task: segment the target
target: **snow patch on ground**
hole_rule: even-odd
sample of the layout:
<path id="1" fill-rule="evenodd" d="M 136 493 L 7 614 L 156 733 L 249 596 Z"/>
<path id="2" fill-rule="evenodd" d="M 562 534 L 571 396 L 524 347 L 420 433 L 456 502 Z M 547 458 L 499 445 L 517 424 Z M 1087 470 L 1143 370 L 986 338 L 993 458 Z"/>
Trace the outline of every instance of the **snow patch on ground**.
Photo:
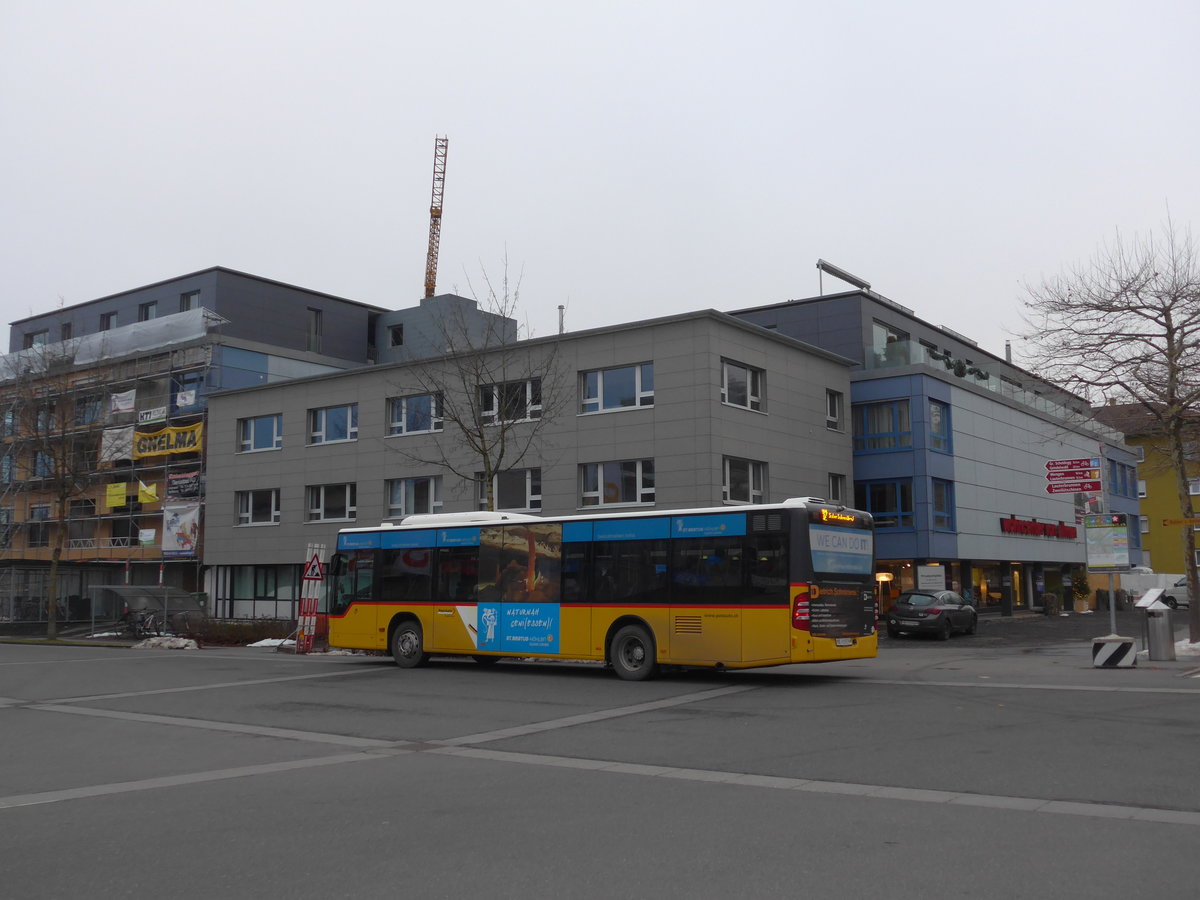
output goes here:
<path id="1" fill-rule="evenodd" d="M 1189 642 L 1187 639 L 1176 642 L 1175 649 L 1176 657 L 1200 657 L 1200 642 Z"/>
<path id="2" fill-rule="evenodd" d="M 133 649 L 166 649 L 199 650 L 199 646 L 195 640 L 185 638 L 162 636 L 156 636 L 141 641 L 133 645 Z"/>

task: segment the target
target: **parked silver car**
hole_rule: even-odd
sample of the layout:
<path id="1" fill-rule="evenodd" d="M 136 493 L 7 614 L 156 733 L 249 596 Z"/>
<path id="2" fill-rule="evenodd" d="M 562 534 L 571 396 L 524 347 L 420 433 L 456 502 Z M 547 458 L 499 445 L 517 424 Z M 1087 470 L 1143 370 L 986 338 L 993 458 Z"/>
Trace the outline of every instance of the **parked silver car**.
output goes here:
<path id="1" fill-rule="evenodd" d="M 979 618 L 976 609 L 954 591 L 908 591 L 902 594 L 888 613 L 887 630 L 889 637 L 896 637 L 903 633 L 931 633 L 941 640 L 947 640 L 955 631 L 974 635 Z"/>

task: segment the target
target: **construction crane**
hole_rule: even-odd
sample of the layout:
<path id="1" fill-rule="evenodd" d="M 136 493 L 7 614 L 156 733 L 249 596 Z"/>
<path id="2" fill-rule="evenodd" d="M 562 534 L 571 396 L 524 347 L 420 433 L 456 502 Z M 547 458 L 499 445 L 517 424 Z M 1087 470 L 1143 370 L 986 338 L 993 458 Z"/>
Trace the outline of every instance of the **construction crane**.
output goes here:
<path id="1" fill-rule="evenodd" d="M 435 294 L 444 186 L 448 141 L 448 137 L 436 137 L 435 142 L 432 194 L 430 210 L 430 220 L 425 282 L 425 298 L 432 298 Z"/>

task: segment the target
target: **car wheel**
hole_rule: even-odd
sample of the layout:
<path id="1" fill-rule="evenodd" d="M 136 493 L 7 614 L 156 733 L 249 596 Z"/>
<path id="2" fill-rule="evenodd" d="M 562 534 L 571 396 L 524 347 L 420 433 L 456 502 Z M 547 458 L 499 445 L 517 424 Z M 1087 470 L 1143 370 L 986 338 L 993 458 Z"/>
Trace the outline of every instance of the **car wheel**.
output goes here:
<path id="1" fill-rule="evenodd" d="M 1168 596 L 1163 598 L 1163 601 L 1171 610 L 1178 609 L 1178 604 L 1177 600 L 1173 597 Z"/>
<path id="2" fill-rule="evenodd" d="M 973 615 L 965 632 L 967 635 L 973 635 L 977 632 L 978 619 L 977 615 Z"/>
<path id="3" fill-rule="evenodd" d="M 936 634 L 937 639 L 941 641 L 946 641 L 951 637 L 952 629 L 951 624 L 947 616 L 943 621 L 941 627 Z"/>

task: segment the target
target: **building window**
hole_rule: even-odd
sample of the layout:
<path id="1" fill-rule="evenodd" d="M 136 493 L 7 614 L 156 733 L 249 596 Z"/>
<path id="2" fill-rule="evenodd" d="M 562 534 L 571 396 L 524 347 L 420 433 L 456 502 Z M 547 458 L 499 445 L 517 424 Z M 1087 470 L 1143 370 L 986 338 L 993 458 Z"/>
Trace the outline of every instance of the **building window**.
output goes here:
<path id="1" fill-rule="evenodd" d="M 321 352 L 322 348 L 322 310 L 314 308 L 307 308 L 307 326 L 306 349 L 312 352 Z"/>
<path id="2" fill-rule="evenodd" d="M 846 499 L 846 475 L 837 473 L 828 473 L 828 492 L 827 499 L 832 502 L 844 503 Z"/>
<path id="3" fill-rule="evenodd" d="M 726 457 L 723 461 L 723 501 L 733 503 L 750 503 L 757 504 L 766 502 L 767 464 L 762 462 Z"/>
<path id="4" fill-rule="evenodd" d="M 138 310 L 138 321 L 142 322 L 151 320 L 157 317 L 157 301 L 150 301 L 139 305 Z"/>
<path id="5" fill-rule="evenodd" d="M 71 322 L 67 322 L 60 325 L 60 340 L 65 342 L 71 340 L 73 332 L 73 327 Z"/>
<path id="6" fill-rule="evenodd" d="M 30 506 L 27 543 L 28 548 L 44 548 L 50 546 L 50 527 L 49 522 L 51 510 L 49 505 Z"/>
<path id="7" fill-rule="evenodd" d="M 1139 521 L 1140 533 L 1143 534 L 1149 533 L 1150 529 L 1150 518 L 1147 516 L 1140 516 Z"/>
<path id="8" fill-rule="evenodd" d="M 1143 499 L 1147 497 L 1147 482 L 1143 479 L 1139 479 L 1137 482 L 1137 495 L 1139 499 Z"/>
<path id="9" fill-rule="evenodd" d="M 275 524 L 280 522 L 279 489 L 266 489 L 241 492 L 237 493 L 238 525 L 260 525 Z"/>
<path id="10" fill-rule="evenodd" d="M 430 514 L 442 511 L 441 484 L 442 476 L 388 479 L 386 486 L 388 510 L 387 517 L 394 518 L 419 514 Z"/>
<path id="11" fill-rule="evenodd" d="M 239 443 L 238 452 L 249 452 L 280 449 L 282 445 L 282 414 L 271 415 L 240 419 L 238 423 Z"/>
<path id="12" fill-rule="evenodd" d="M 48 330 L 41 330 L 39 331 L 25 334 L 23 340 L 23 345 L 24 349 L 30 349 L 37 347 L 44 346 L 48 341 Z"/>
<path id="13" fill-rule="evenodd" d="M 38 450 L 34 454 L 32 478 L 43 479 L 51 478 L 54 474 L 54 459 L 52 455 L 46 451 Z"/>
<path id="14" fill-rule="evenodd" d="M 99 331 L 107 331 L 117 326 L 118 314 L 116 311 L 102 313 L 100 316 Z"/>
<path id="15" fill-rule="evenodd" d="M 758 411 L 762 410 L 763 387 L 764 375 L 763 371 L 730 361 L 722 361 L 722 378 L 721 401 L 727 404 Z"/>
<path id="16" fill-rule="evenodd" d="M 1189 494 L 1192 495 L 1200 495 L 1200 478 L 1190 478 L 1188 486 Z"/>
<path id="17" fill-rule="evenodd" d="M 856 452 L 884 451 L 910 448 L 912 444 L 912 434 L 909 399 L 877 403 L 861 404 L 853 406 L 854 448 Z"/>
<path id="18" fill-rule="evenodd" d="M 542 413 L 541 378 L 490 385 L 481 385 L 479 389 L 481 422 L 485 425 L 507 422 L 526 421 L 540 418 Z"/>
<path id="19" fill-rule="evenodd" d="M 652 504 L 655 500 L 655 484 L 654 461 L 650 459 L 583 464 L 579 467 L 580 477 L 580 505 L 584 507 L 639 504 Z"/>
<path id="20" fill-rule="evenodd" d="M 843 430 L 844 400 L 843 392 L 826 389 L 827 403 L 826 428 L 832 430 L 839 431 Z"/>
<path id="21" fill-rule="evenodd" d="M 950 409 L 948 404 L 931 399 L 929 403 L 930 425 L 930 446 L 932 450 L 946 453 L 950 453 L 952 448 L 951 435 Z"/>
<path id="22" fill-rule="evenodd" d="M 309 424 L 310 436 L 309 443 L 318 444 L 354 440 L 358 438 L 358 404 L 353 404 L 309 410 Z"/>
<path id="23" fill-rule="evenodd" d="M 442 394 L 424 394 L 406 397 L 388 398 L 389 434 L 398 435 L 434 432 L 443 430 L 442 406 Z"/>
<path id="24" fill-rule="evenodd" d="M 912 479 L 886 480 L 857 482 L 855 486 L 855 507 L 872 513 L 877 529 L 910 529 L 914 526 Z"/>
<path id="25" fill-rule="evenodd" d="M 954 487 L 952 482 L 934 478 L 932 482 L 932 526 L 934 530 L 949 531 L 955 531 L 955 514 Z"/>
<path id="26" fill-rule="evenodd" d="M 654 406 L 653 363 L 644 364 L 583 372 L 581 380 L 581 413 Z"/>
<path id="27" fill-rule="evenodd" d="M 10 547 L 12 542 L 13 524 L 15 520 L 13 507 L 0 507 L 0 549 L 6 549 Z"/>
<path id="28" fill-rule="evenodd" d="M 76 398 L 74 409 L 74 423 L 78 428 L 97 424 L 101 421 L 103 406 L 103 398 L 95 395 Z"/>
<path id="29" fill-rule="evenodd" d="M 10 455 L 4 455 L 0 460 L 0 483 L 5 484 L 12 484 L 14 480 L 14 458 Z"/>
<path id="30" fill-rule="evenodd" d="M 348 520 L 356 518 L 356 484 L 340 484 L 309 486 L 307 489 L 308 503 L 307 521 Z"/>
<path id="31" fill-rule="evenodd" d="M 396 347 L 403 346 L 404 342 L 404 328 L 403 324 L 397 324 L 389 327 L 389 339 L 391 347 Z"/>
<path id="32" fill-rule="evenodd" d="M 494 505 L 496 510 L 540 510 L 542 505 L 540 467 L 527 469 L 514 469 L 499 473 L 493 478 Z M 482 511 L 487 509 L 487 490 L 483 473 L 477 471 L 476 478 L 478 489 L 478 506 Z"/>
<path id="33" fill-rule="evenodd" d="M 73 518 L 83 518 L 95 516 L 96 512 L 96 502 L 92 499 L 78 499 L 70 501 L 69 508 L 69 515 Z"/>
<path id="34" fill-rule="evenodd" d="M 192 291 L 180 294 L 179 311 L 184 312 L 200 308 L 200 291 Z"/>

